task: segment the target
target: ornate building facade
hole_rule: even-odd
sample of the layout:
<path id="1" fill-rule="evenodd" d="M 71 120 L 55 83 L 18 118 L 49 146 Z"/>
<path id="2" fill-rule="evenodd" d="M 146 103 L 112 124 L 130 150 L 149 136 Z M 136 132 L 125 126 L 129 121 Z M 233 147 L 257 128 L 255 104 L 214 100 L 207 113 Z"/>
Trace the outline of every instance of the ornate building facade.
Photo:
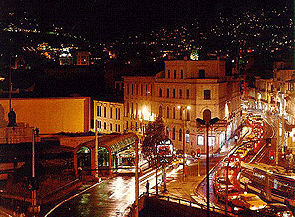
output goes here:
<path id="1" fill-rule="evenodd" d="M 145 127 L 148 121 L 153 121 L 157 116 L 162 115 L 166 128 L 166 134 L 172 141 L 176 149 L 185 149 L 185 153 L 190 154 L 198 149 L 205 153 L 204 134 L 204 129 L 197 127 L 196 118 L 203 118 L 203 112 L 208 109 L 211 113 L 211 117 L 218 117 L 223 124 L 218 127 L 211 127 L 209 131 L 209 146 L 214 153 L 219 150 L 227 139 L 231 136 L 241 123 L 241 88 L 242 78 L 238 76 L 230 77 L 225 75 L 225 62 L 219 59 L 215 60 L 194 61 L 185 59 L 183 60 L 169 60 L 165 62 L 165 70 L 158 73 L 154 76 L 124 76 L 124 110 L 125 130 L 135 132 L 142 136 L 144 135 Z"/>

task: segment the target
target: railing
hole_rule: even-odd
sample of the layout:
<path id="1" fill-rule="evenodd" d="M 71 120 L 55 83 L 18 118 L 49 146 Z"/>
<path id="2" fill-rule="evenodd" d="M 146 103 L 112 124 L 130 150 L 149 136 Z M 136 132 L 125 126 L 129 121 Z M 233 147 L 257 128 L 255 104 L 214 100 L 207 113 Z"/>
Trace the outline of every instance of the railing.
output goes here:
<path id="1" fill-rule="evenodd" d="M 204 210 L 208 209 L 207 208 L 207 205 L 205 204 L 198 203 L 187 200 L 180 198 L 168 196 L 162 195 L 157 195 L 153 193 L 149 193 L 149 195 L 145 194 L 143 194 L 139 197 L 149 196 L 150 195 L 157 197 L 158 199 L 165 200 L 169 202 L 172 202 L 177 203 L 181 205 L 183 205 L 194 208 L 198 208 Z M 224 214 L 230 216 L 236 216 L 235 214 L 230 212 L 230 211 L 222 209 L 213 205 L 209 207 L 211 212 L 214 212 L 220 214 Z"/>

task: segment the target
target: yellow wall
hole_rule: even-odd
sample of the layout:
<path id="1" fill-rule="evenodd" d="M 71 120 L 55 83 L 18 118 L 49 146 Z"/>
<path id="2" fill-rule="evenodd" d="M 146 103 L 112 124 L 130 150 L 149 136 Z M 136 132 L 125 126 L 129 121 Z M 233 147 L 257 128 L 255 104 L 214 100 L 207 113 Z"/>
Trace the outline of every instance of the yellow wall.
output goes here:
<path id="1" fill-rule="evenodd" d="M 72 98 L 36 98 L 22 99 L 18 98 L 16 99 L 12 99 L 12 107 L 16 113 L 16 119 L 17 123 L 23 122 L 28 124 L 31 126 L 40 128 L 40 134 L 54 133 L 63 132 L 88 132 L 90 128 L 90 97 L 74 97 Z M 9 99 L 0 99 L 0 122 L 3 127 L 8 121 L 9 103 Z"/>

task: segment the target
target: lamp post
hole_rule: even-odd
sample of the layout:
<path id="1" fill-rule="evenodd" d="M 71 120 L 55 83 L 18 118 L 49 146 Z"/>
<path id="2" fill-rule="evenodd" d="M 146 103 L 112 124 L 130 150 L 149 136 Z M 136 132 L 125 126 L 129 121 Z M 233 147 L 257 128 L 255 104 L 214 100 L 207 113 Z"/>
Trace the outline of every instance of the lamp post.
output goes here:
<path id="1" fill-rule="evenodd" d="M 219 121 L 219 118 L 215 117 L 216 118 L 211 119 L 211 114 L 210 110 L 205 110 L 203 114 L 203 116 L 204 120 L 203 120 L 199 118 L 196 119 L 197 123 L 206 127 L 206 167 L 207 185 L 207 217 L 209 217 L 210 213 L 209 204 L 209 151 L 208 136 L 209 126 L 213 125 L 214 124 Z"/>

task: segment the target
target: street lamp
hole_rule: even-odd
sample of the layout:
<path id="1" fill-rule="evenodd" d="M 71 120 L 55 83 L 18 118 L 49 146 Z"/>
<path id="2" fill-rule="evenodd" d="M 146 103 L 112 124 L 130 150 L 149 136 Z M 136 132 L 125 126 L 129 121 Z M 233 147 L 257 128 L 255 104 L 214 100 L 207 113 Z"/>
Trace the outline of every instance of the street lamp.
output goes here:
<path id="1" fill-rule="evenodd" d="M 204 121 L 203 119 L 197 118 L 196 120 L 200 125 L 204 125 L 206 128 L 206 167 L 207 185 L 207 217 L 209 217 L 210 213 L 209 204 L 209 151 L 208 136 L 208 132 L 209 126 L 213 125 L 214 124 L 219 121 L 219 118 L 215 117 L 216 118 L 211 119 L 211 114 L 210 110 L 205 110 L 203 114 Z"/>
<path id="2" fill-rule="evenodd" d="M 183 181 L 186 175 L 185 172 L 185 120 L 186 122 L 185 112 L 189 112 L 187 111 L 190 110 L 191 107 L 189 106 L 184 107 L 178 106 L 178 108 L 182 110 L 183 114 L 180 114 L 184 117 L 182 117 L 183 123 Z"/>

